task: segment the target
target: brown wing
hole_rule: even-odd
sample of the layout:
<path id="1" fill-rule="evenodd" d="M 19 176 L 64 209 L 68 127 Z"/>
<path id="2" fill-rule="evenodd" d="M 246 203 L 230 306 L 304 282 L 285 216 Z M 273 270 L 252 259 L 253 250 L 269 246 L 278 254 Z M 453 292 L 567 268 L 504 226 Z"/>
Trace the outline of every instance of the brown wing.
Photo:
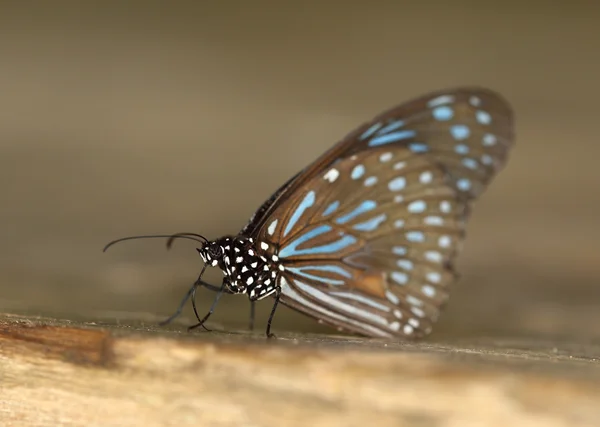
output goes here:
<path id="1" fill-rule="evenodd" d="M 284 304 L 345 329 L 371 336 L 420 335 L 429 331 L 447 297 L 449 284 L 454 280 L 453 261 L 461 243 L 467 206 L 458 199 L 456 189 L 449 185 L 449 176 L 443 167 L 423 156 L 416 156 L 408 149 L 396 146 L 379 148 L 357 154 L 338 162 L 323 174 L 314 177 L 284 205 L 278 207 L 256 239 L 269 245 L 262 248 L 271 256 L 275 254 L 285 269 L 280 277 L 281 300 Z"/>
<path id="2" fill-rule="evenodd" d="M 339 160 L 364 151 L 383 146 L 406 147 L 415 154 L 425 156 L 442 164 L 448 172 L 452 185 L 460 190 L 461 197 L 471 199 L 479 195 L 492 178 L 505 163 L 508 151 L 514 140 L 513 116 L 510 106 L 497 94 L 487 89 L 466 87 L 435 92 L 415 99 L 386 111 L 353 131 L 310 165 L 287 182 L 263 205 L 241 233 L 255 236 L 264 225 L 277 207 L 315 176 L 326 170 Z"/>

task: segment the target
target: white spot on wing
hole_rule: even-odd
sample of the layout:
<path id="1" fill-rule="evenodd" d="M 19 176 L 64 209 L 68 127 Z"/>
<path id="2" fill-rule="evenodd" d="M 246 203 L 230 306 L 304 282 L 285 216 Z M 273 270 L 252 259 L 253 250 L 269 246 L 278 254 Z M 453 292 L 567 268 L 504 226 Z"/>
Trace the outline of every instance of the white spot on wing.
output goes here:
<path id="1" fill-rule="evenodd" d="M 454 102 L 455 100 L 454 96 L 450 95 L 442 95 L 437 97 L 430 100 L 427 105 L 431 108 L 446 104 L 450 104 Z"/>
<path id="2" fill-rule="evenodd" d="M 406 184 L 406 180 L 405 177 L 397 177 L 388 182 L 388 187 L 390 191 L 399 191 L 405 188 Z"/>
<path id="3" fill-rule="evenodd" d="M 429 297 L 434 297 L 435 295 L 435 288 L 429 285 L 425 285 L 421 287 L 423 294 Z"/>
<path id="4" fill-rule="evenodd" d="M 429 171 L 424 171 L 426 172 L 422 172 L 419 179 L 422 184 L 427 184 L 431 182 L 433 178 L 433 176 L 431 172 Z"/>
<path id="5" fill-rule="evenodd" d="M 332 183 L 339 177 L 339 172 L 337 169 L 333 168 L 332 168 L 324 175 L 324 179 Z"/>
<path id="6" fill-rule="evenodd" d="M 424 212 L 426 208 L 426 204 L 424 201 L 420 200 L 415 200 L 417 201 L 411 202 L 408 206 L 408 211 L 411 213 L 420 213 Z"/>
<path id="7" fill-rule="evenodd" d="M 379 159 L 381 163 L 382 162 L 388 162 L 392 157 L 392 153 L 388 152 L 386 152 L 381 155 Z"/>
<path id="8" fill-rule="evenodd" d="M 438 263 L 442 262 L 442 256 L 440 252 L 431 250 L 425 252 L 425 257 L 428 261 L 436 263 Z"/>
<path id="9" fill-rule="evenodd" d="M 364 185 L 368 187 L 376 184 L 378 180 L 377 181 L 377 177 L 373 176 L 371 176 L 364 180 Z"/>
<path id="10" fill-rule="evenodd" d="M 487 112 L 482 110 L 478 110 L 476 113 L 476 120 L 481 124 L 486 125 L 490 124 L 492 120 L 491 115 Z"/>
<path id="11" fill-rule="evenodd" d="M 440 208 L 441 212 L 446 213 L 450 213 L 451 211 L 451 205 L 449 201 L 443 201 L 441 202 L 440 203 Z"/>
<path id="12" fill-rule="evenodd" d="M 278 219 L 274 219 L 270 224 L 267 231 L 269 235 L 273 235 L 275 231 L 278 221 Z"/>
<path id="13" fill-rule="evenodd" d="M 424 222 L 426 225 L 437 226 L 442 226 L 444 223 L 444 221 L 442 217 L 436 216 L 427 216 L 426 218 L 425 216 Z"/>
<path id="14" fill-rule="evenodd" d="M 394 227 L 396 228 L 400 228 L 404 227 L 405 221 L 402 219 L 397 219 L 394 223 Z"/>
<path id="15" fill-rule="evenodd" d="M 451 243 L 451 239 L 449 236 L 445 235 L 441 236 L 440 236 L 438 240 L 438 245 L 443 248 L 447 248 L 450 247 Z"/>
<path id="16" fill-rule="evenodd" d="M 408 275 L 404 273 L 400 272 L 392 272 L 391 275 L 392 280 L 397 283 L 401 285 L 405 285 L 408 281 Z"/>
<path id="17" fill-rule="evenodd" d="M 408 271 L 412 270 L 414 267 L 414 265 L 412 261 L 404 259 L 399 259 L 396 264 L 401 268 Z"/>
<path id="18" fill-rule="evenodd" d="M 480 105 L 481 104 L 481 100 L 479 97 L 475 96 L 471 96 L 469 100 L 469 102 L 472 106 L 476 107 Z"/>
<path id="19" fill-rule="evenodd" d="M 385 293 L 387 300 L 396 305 L 399 304 L 400 300 L 399 299 L 395 294 L 388 290 Z"/>

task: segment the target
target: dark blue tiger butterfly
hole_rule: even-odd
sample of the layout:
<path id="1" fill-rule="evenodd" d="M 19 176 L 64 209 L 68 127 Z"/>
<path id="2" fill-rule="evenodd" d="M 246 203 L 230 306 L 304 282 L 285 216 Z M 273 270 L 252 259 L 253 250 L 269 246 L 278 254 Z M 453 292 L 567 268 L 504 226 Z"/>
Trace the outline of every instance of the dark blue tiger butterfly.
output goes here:
<path id="1" fill-rule="evenodd" d="M 239 234 L 210 241 L 198 234 L 182 233 L 170 236 L 169 243 L 179 237 L 197 240 L 202 243 L 198 251 L 205 264 L 201 274 L 169 321 L 179 314 L 185 302 L 191 297 L 199 323 L 192 327 L 203 326 L 222 293 L 247 294 L 252 302 L 271 296 L 275 298 L 266 333 L 270 336 L 271 321 L 279 302 L 340 329 L 372 337 L 417 337 L 429 333 L 448 297 L 450 285 L 455 281 L 454 263 L 462 242 L 471 202 L 480 195 L 505 162 L 514 138 L 512 109 L 500 96 L 489 90 L 477 88 L 460 88 L 429 94 L 391 109 L 358 128 L 286 183 L 263 204 Z M 202 285 L 218 292 L 210 312 L 201 320 L 195 308 L 195 289 Z M 220 268 L 224 275 L 222 286 L 210 285 L 200 279 L 207 265 Z"/>

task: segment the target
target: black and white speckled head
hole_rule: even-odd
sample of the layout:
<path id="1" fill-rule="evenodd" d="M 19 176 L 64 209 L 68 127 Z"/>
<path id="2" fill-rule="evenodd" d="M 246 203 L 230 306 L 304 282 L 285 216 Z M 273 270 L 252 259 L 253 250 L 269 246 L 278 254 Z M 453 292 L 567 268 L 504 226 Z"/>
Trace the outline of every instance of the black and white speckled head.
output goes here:
<path id="1" fill-rule="evenodd" d="M 277 277 L 282 267 L 273 260 L 269 260 L 257 251 L 253 239 L 243 236 L 226 236 L 216 240 L 207 242 L 203 247 L 198 249 L 201 258 L 207 265 L 220 268 L 224 275 L 224 285 L 233 293 L 247 294 L 251 300 L 258 300 L 270 295 L 277 289 Z"/>

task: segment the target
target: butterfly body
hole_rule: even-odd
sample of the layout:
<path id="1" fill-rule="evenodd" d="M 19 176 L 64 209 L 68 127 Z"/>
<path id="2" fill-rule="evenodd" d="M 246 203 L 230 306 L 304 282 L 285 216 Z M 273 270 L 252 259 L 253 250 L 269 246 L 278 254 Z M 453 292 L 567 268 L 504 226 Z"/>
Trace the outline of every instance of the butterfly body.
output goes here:
<path id="1" fill-rule="evenodd" d="M 251 301 L 256 301 L 271 295 L 278 290 L 277 277 L 283 269 L 282 265 L 277 263 L 277 256 L 268 258 L 269 254 L 264 252 L 264 248 L 259 249 L 260 245 L 256 246 L 253 238 L 242 236 L 227 236 L 207 243 L 198 250 L 201 257 L 206 264 L 220 269 L 224 276 L 223 285 L 229 293 L 238 294 L 247 294 Z"/>

